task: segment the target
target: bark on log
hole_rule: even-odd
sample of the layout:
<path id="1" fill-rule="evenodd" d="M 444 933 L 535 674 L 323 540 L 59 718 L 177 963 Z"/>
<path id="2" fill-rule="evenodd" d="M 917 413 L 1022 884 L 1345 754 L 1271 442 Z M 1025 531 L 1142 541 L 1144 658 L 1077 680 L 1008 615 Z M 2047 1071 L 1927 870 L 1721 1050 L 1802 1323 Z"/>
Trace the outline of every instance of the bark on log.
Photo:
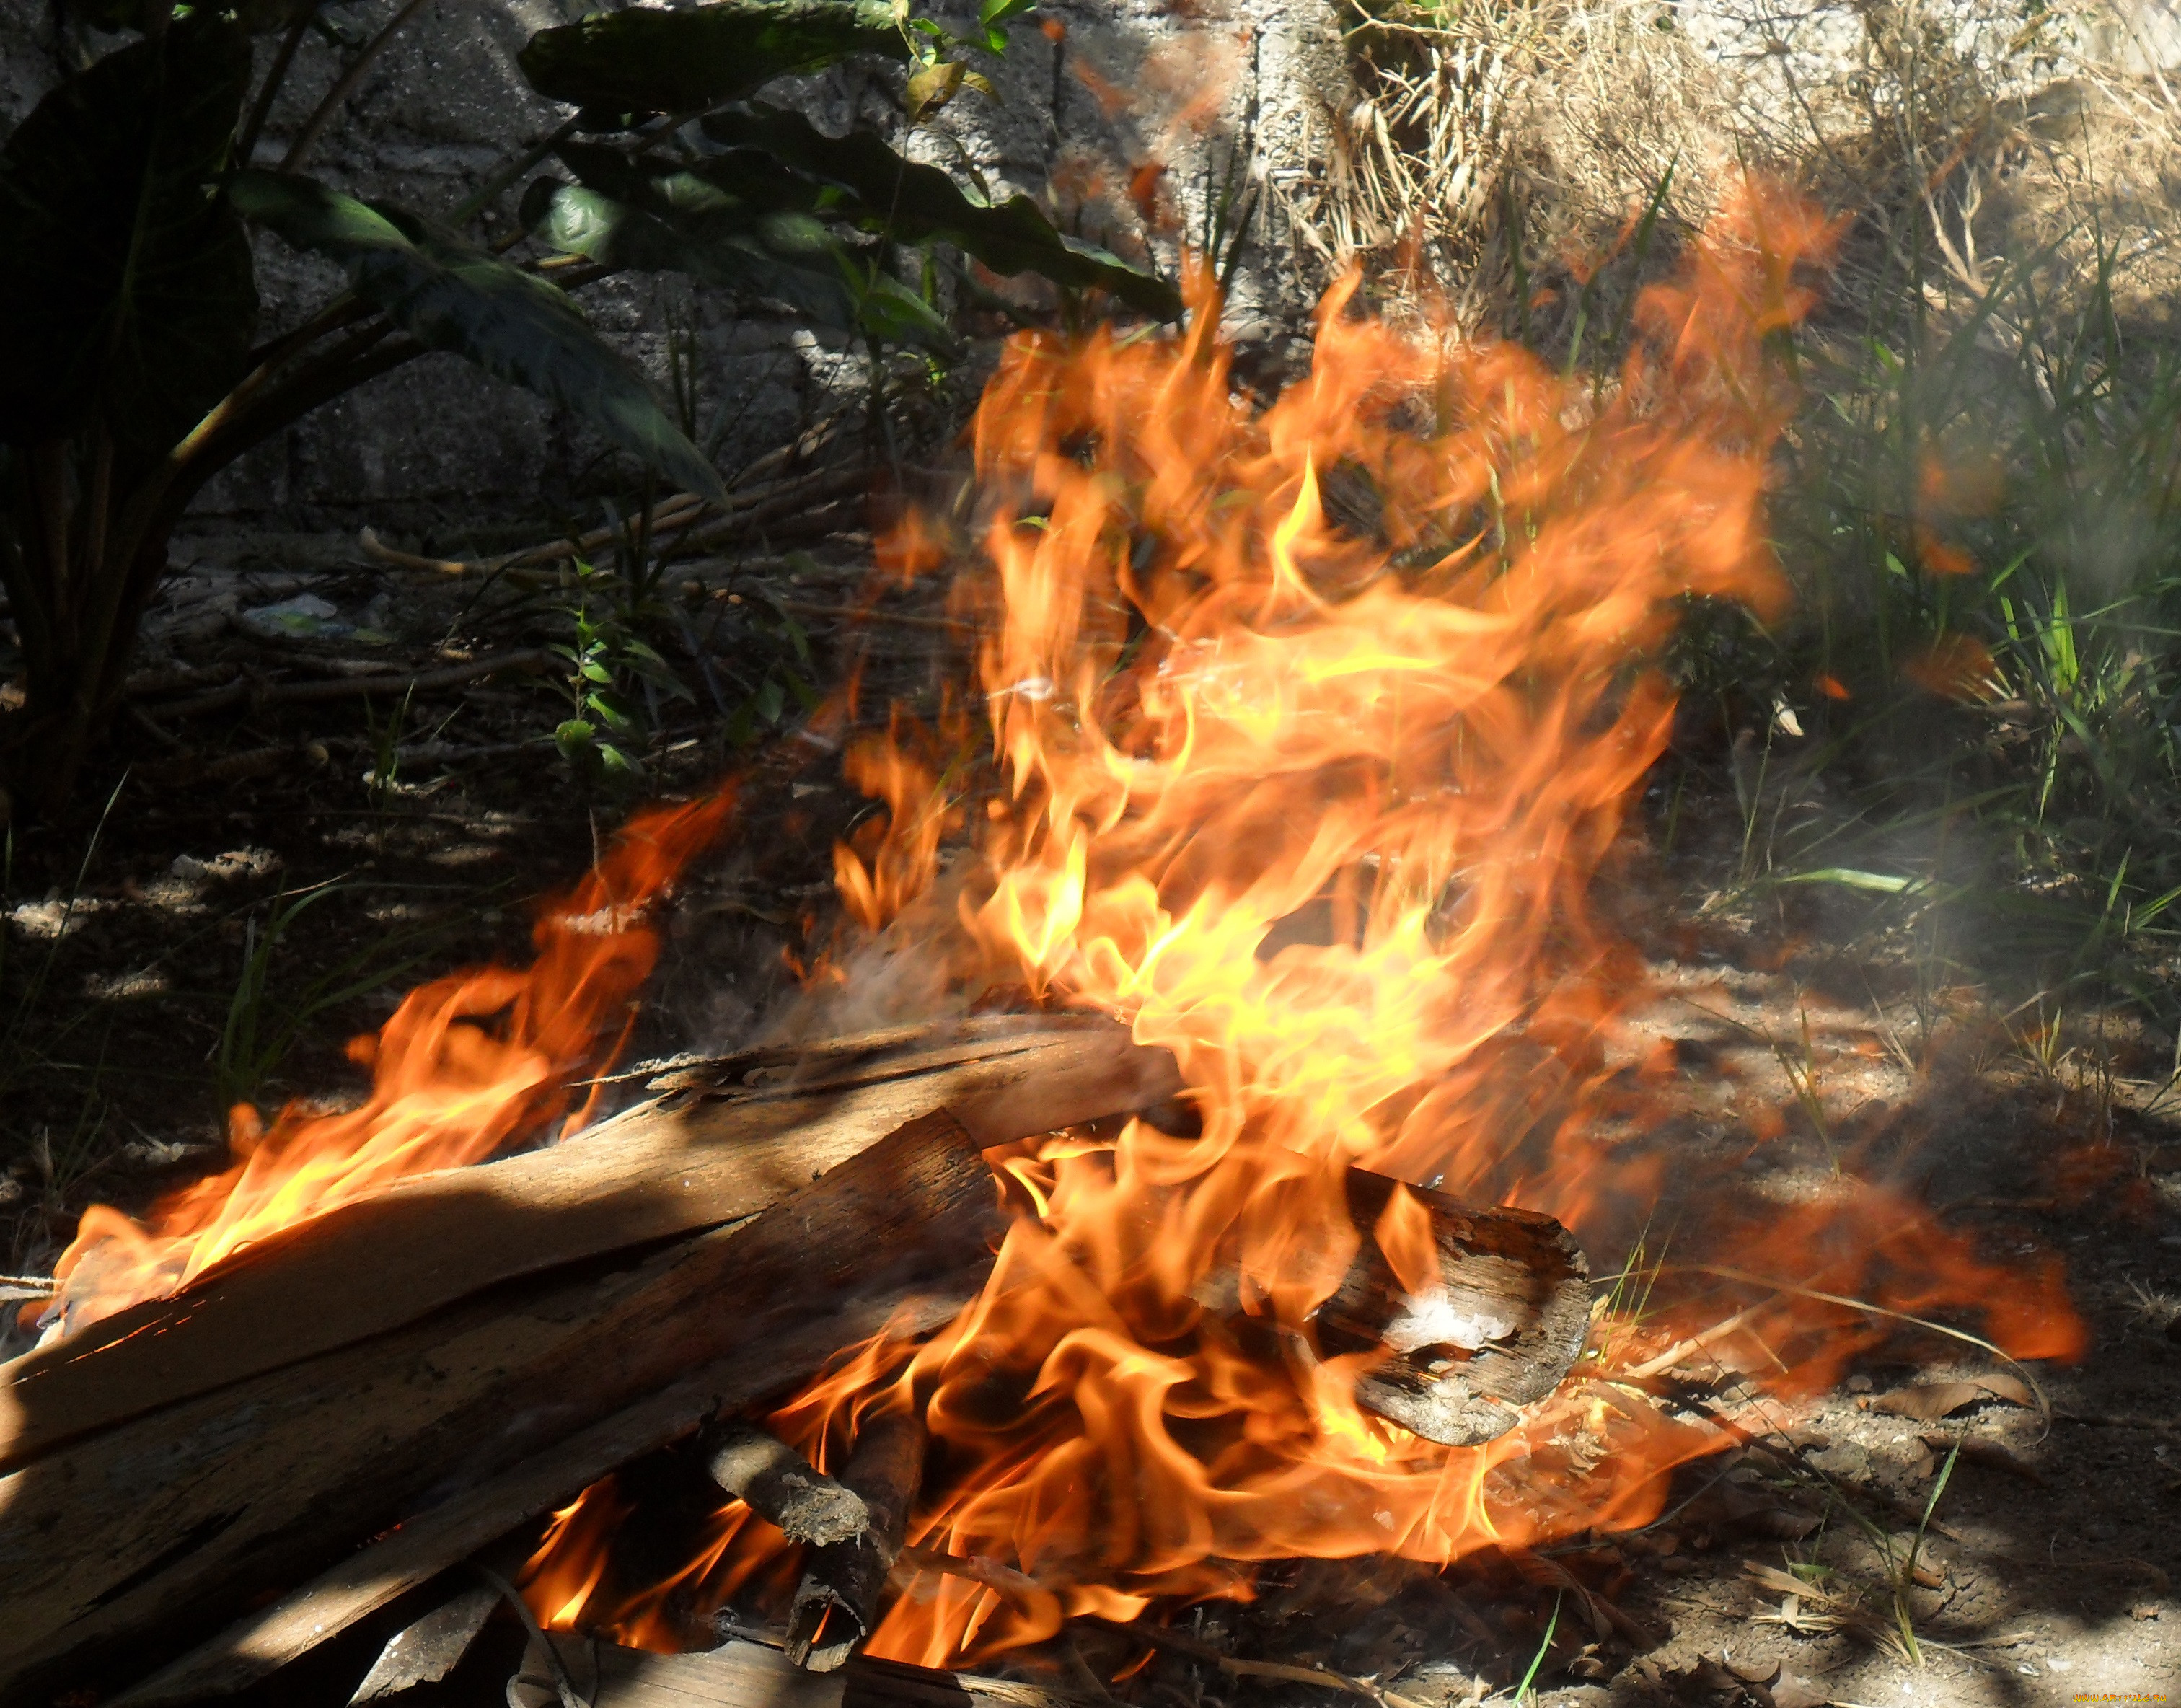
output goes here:
<path id="1" fill-rule="evenodd" d="M 658 1083 L 663 1094 L 562 1145 L 488 1164 L 424 1176 L 261 1241 L 168 1299 L 145 1302 L 0 1367 L 0 1471 L 20 1465 L 71 1439 L 403 1326 L 488 1286 L 670 1235 L 748 1218 L 903 1125 L 944 1106 L 983 1147 L 1152 1104 L 1175 1095 L 1179 1082 L 1170 1055 L 1134 1045 L 1118 1025 L 1071 1017 L 1005 1017 L 937 1030 L 903 1028 L 801 1049 L 784 1046 L 676 1071 Z"/>
<path id="2" fill-rule="evenodd" d="M 66 1689 L 102 1689 L 163 1659 L 258 1598 L 285 1591 L 373 1536 L 742 1351 L 845 1313 L 832 1344 L 858 1338 L 857 1302 L 977 1263 L 997 1244 L 997 1192 L 975 1142 L 944 1114 L 911 1125 L 743 1226 L 690 1238 L 618 1274 L 594 1270 L 513 1300 L 484 1296 L 421 1324 L 134 1420 L 0 1479 L 0 1700 L 36 1702 Z"/>
<path id="3" fill-rule="evenodd" d="M 938 1328 L 974 1297 L 988 1267 L 980 1263 L 947 1280 L 904 1292 L 876 1292 L 814 1324 L 743 1350 L 500 1474 L 431 1507 L 344 1559 L 314 1581 L 246 1616 L 117 1699 L 113 1708 L 171 1708 L 235 1694 L 256 1683 L 398 1597 L 477 1554 L 528 1519 L 569 1503 L 588 1485 L 634 1459 L 696 1431 L 709 1418 L 813 1375 L 841 1345 L 882 1330 L 912 1335 Z"/>

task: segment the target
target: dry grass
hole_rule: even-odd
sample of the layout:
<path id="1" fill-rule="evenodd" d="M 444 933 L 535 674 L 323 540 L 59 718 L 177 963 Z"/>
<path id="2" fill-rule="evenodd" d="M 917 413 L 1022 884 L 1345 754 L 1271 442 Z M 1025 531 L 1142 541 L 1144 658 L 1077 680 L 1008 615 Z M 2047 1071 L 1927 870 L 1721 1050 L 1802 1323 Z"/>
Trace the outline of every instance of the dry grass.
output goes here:
<path id="1" fill-rule="evenodd" d="M 1491 0 L 1436 7 L 1347 0 L 1361 101 L 1330 121 L 1320 180 L 1297 211 L 1326 259 L 1362 258 L 1392 298 L 1423 294 L 1451 307 L 1457 323 L 1513 332 L 1528 308 L 1546 311 L 1534 341 L 1552 345 L 1551 293 L 1626 247 L 1637 218 L 1657 199 L 1660 240 L 1633 272 L 1654 277 L 1746 167 L 1784 177 L 1848 219 L 1834 312 L 1864 310 L 1910 269 L 1943 311 L 1989 286 L 1993 257 L 2050 253 L 2055 271 L 2084 273 L 2098 249 L 2125 258 L 2115 303 L 2156 314 L 2172 290 L 2173 184 L 2181 180 L 2181 103 L 2125 17 L 2106 6 L 1977 0 L 1760 4 L 1758 0 L 1706 0 L 1700 13 L 1645 0 Z"/>

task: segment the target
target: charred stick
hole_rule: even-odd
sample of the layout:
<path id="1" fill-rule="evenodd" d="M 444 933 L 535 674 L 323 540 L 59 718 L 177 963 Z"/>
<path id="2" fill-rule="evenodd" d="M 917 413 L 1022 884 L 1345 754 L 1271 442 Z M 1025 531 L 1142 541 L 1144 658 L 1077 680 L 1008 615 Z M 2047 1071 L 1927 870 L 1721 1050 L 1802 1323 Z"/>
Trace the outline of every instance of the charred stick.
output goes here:
<path id="1" fill-rule="evenodd" d="M 790 1539 L 822 1546 L 850 1541 L 870 1527 L 870 1511 L 859 1494 L 812 1468 L 797 1451 L 749 1423 L 737 1421 L 718 1428 L 704 1442 L 708 1469 L 719 1487 L 743 1500 L 753 1511 L 780 1528 Z"/>
<path id="2" fill-rule="evenodd" d="M 920 1484 L 927 1439 L 921 1418 L 908 1409 L 884 1412 L 863 1424 L 841 1480 L 860 1497 L 868 1512 L 867 1523 L 855 1537 L 816 1550 L 792 1602 L 788 1625 L 788 1655 L 796 1664 L 810 1672 L 829 1672 L 839 1669 L 874 1627 L 877 1602 L 903 1546 L 909 1508 Z"/>

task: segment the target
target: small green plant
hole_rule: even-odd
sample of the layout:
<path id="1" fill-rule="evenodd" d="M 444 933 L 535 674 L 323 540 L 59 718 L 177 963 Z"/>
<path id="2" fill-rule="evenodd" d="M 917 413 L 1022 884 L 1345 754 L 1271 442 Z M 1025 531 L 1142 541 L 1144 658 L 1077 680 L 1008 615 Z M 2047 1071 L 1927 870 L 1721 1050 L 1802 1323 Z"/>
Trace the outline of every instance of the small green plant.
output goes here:
<path id="1" fill-rule="evenodd" d="M 572 567 L 574 600 L 564 608 L 573 629 L 572 639 L 551 647 L 570 665 L 566 683 L 571 712 L 555 729 L 555 741 L 579 776 L 632 780 L 643 771 L 642 750 L 649 734 L 658 725 L 657 696 L 689 701 L 692 693 L 660 654 L 638 633 L 649 589 L 578 559 Z"/>

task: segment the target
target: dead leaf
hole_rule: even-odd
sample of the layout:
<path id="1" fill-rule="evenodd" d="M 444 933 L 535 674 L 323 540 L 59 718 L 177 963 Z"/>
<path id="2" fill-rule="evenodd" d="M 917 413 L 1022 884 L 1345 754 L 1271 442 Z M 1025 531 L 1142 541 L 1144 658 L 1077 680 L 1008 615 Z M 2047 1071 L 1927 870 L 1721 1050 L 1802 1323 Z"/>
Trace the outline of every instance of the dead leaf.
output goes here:
<path id="1" fill-rule="evenodd" d="M 1828 1694 L 1808 1680 L 1793 1673 L 1783 1671 L 1777 1681 L 1771 1684 L 1769 1691 L 1774 1708 L 1820 1708 L 1830 1700 Z"/>
<path id="2" fill-rule="evenodd" d="M 2026 1384 L 2009 1375 L 1991 1374 L 1968 1379 L 1918 1385 L 1893 1390 L 1870 1401 L 1870 1410 L 1927 1422 L 1943 1418 L 1973 1405 L 1992 1400 L 2027 1407 L 2034 1402 Z"/>

